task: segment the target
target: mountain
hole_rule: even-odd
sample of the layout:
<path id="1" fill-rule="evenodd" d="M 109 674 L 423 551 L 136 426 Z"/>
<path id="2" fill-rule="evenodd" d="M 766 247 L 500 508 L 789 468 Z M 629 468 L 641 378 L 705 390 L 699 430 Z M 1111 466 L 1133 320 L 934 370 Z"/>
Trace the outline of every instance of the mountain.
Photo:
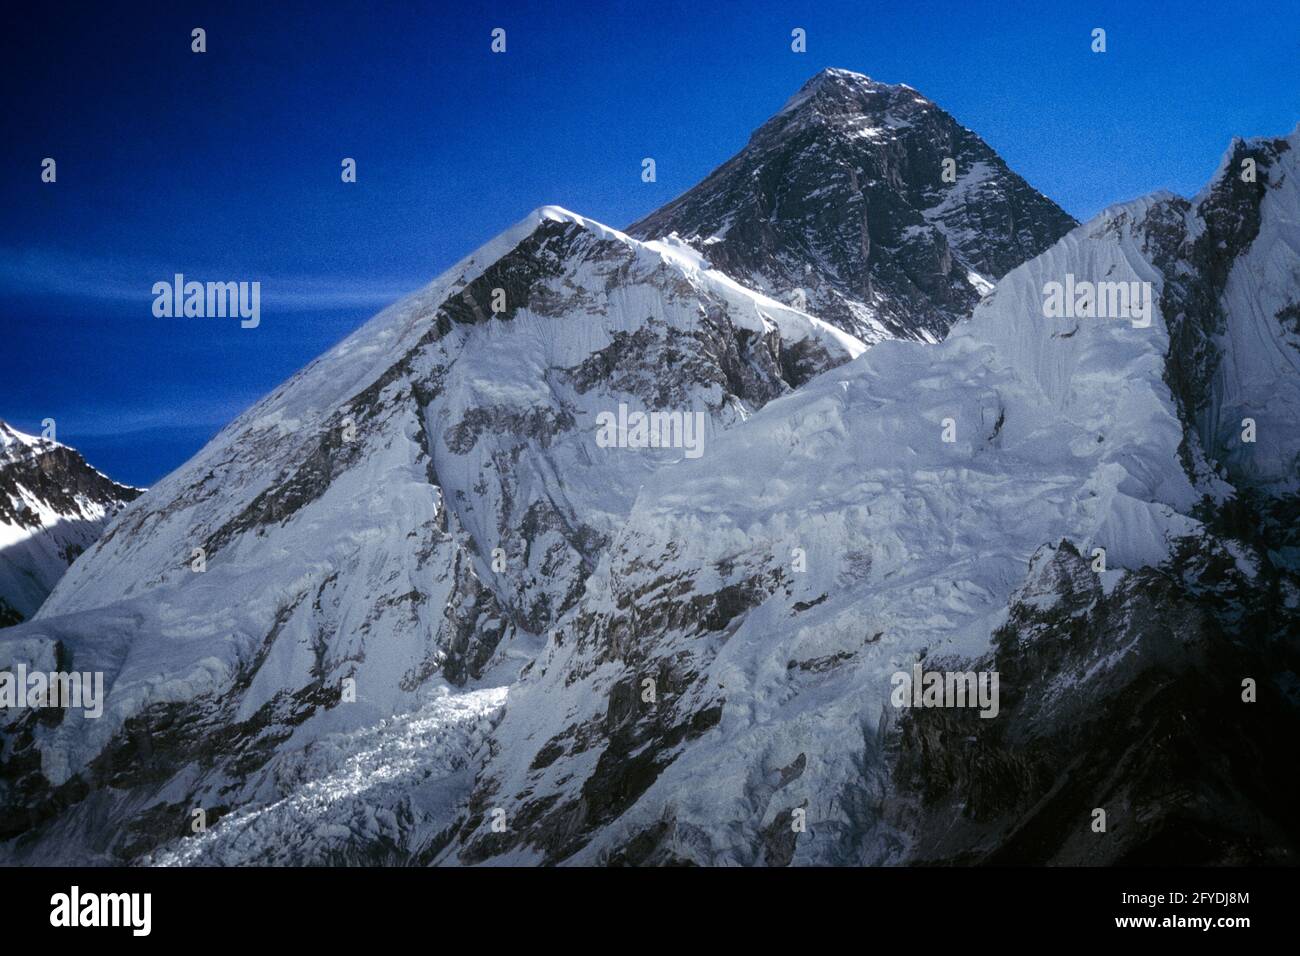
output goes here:
<path id="1" fill-rule="evenodd" d="M 1300 128 L 1286 139 L 1235 141 L 1210 186 L 1191 201 L 1164 193 L 1111 208 L 1009 274 L 939 346 L 888 341 L 771 404 L 716 443 L 707 459 L 679 464 L 648 482 L 577 608 L 510 692 L 466 812 L 435 858 L 445 863 L 756 864 L 1294 862 L 1299 847 L 1288 755 L 1300 723 L 1300 553 L 1297 549 L 1300 422 Z M 898 706 L 895 679 L 924 671 L 1001 675 L 997 718 L 959 707 Z M 1047 316 L 1052 283 L 1150 283 L 1150 319 Z M 1243 417 L 1256 420 L 1255 442 L 1244 441 Z M 1110 816 L 1104 833 L 1092 829 L 1098 808 Z M 1250 159 L 1259 179 L 1241 178 Z"/>
<path id="2" fill-rule="evenodd" d="M 1038 234 L 991 226 L 986 245 L 962 239 L 970 267 L 1006 272 L 988 296 L 951 268 L 952 283 L 885 294 L 883 256 L 864 257 L 881 323 L 871 346 L 843 329 L 851 294 L 829 288 L 845 272 L 824 258 L 825 294 L 796 309 L 689 227 L 640 239 L 555 207 L 542 208 L 343 341 L 230 424 L 193 459 L 121 511 L 31 620 L 0 632 L 0 667 L 103 672 L 108 693 L 102 718 L 65 710 L 6 710 L 0 730 L 0 862 L 13 863 L 273 864 L 1131 862 L 1177 850 L 1203 861 L 1286 861 L 1296 846 L 1285 770 L 1296 724 L 1298 382 L 1295 316 L 1300 298 L 1296 132 L 1286 139 L 1236 141 L 1207 189 L 1190 201 L 1165 193 L 1117 206 L 1038 249 L 1029 262 L 989 265 Z M 893 706 L 894 678 L 916 667 L 1002 674 L 998 713 Z M 775 121 L 796 141 L 843 138 L 821 122 L 842 85 L 874 103 L 862 78 L 833 73 L 812 82 Z M 812 232 L 819 250 L 840 247 L 835 196 Z M 937 218 L 947 227 L 1003 219 L 964 201 Z M 1064 310 L 1048 308 L 1053 286 L 1094 290 Z M 1089 841 L 1089 813 L 1108 809 L 1112 836 Z M 1134 316 L 1098 319 L 1121 296 Z M 648 414 L 668 440 L 646 448 Z M 1241 701 L 1244 678 L 1257 682 L 1258 702 Z"/>
<path id="3" fill-rule="evenodd" d="M 596 562 L 648 475 L 705 449 L 762 405 L 863 351 L 863 345 L 837 328 L 738 286 L 682 244 L 639 241 L 560 208 L 541 208 L 413 296 L 387 310 L 232 423 L 197 456 L 127 507 L 5 650 L 35 658 L 67 656 L 79 669 L 104 671 L 112 692 L 102 719 L 69 719 L 47 733 L 33 714 L 15 721 L 4 776 L 17 779 L 24 798 L 0 817 L 0 834 L 32 837 L 32 821 L 74 804 L 54 830 L 131 805 L 151 808 L 64 851 L 79 859 L 130 858 L 173 835 L 190 807 L 239 807 L 275 793 L 329 734 L 354 734 L 439 703 L 450 687 L 498 686 L 535 652 L 547 628 L 575 605 Z M 675 447 L 601 447 L 602 416 L 676 415 Z M 620 436 L 636 442 L 634 424 Z"/>
<path id="4" fill-rule="evenodd" d="M 78 452 L 54 441 L 21 433 L 0 419 L 0 627 L 13 624 L 34 615 L 70 564 L 96 540 L 108 521 L 126 503 L 141 495 L 141 490 L 117 484 L 89 466 Z"/>
<path id="5" fill-rule="evenodd" d="M 677 235 L 709 258 L 716 268 L 749 286 L 784 301 L 804 301 L 808 310 L 867 343 L 893 338 L 936 342 L 1009 270 L 1046 249 L 1077 224 L 1070 216 L 1016 175 L 984 141 L 910 86 L 885 84 L 846 70 L 828 69 L 811 78 L 784 108 L 755 132 L 744 149 L 690 191 L 627 229 L 639 239 Z"/>

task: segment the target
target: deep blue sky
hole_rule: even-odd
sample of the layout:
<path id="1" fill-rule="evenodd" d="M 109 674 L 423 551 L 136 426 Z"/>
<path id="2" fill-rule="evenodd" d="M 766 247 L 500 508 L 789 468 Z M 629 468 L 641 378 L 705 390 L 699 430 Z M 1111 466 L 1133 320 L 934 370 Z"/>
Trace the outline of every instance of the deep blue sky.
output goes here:
<path id="1" fill-rule="evenodd" d="M 749 134 L 820 67 L 840 66 L 916 87 L 985 138 L 1020 174 L 1079 218 L 1158 187 L 1193 194 L 1212 172 L 1232 135 L 1285 134 L 1300 120 L 1300 4 L 1210 3 L 776 2 L 408 3 L 277 3 L 32 5 L 8 18 L 0 49 L 0 325 L 0 416 L 31 432 L 54 416 L 61 438 L 118 479 L 146 485 L 184 461 L 221 425 L 389 301 L 415 288 L 538 205 L 555 203 L 622 227 L 688 188 L 744 145 Z M 150 288 L 178 271 L 197 279 L 261 281 L 262 327 L 243 331 L 230 319 L 155 319 Z M 508 53 L 492 55 L 489 33 L 497 25 L 508 30 Z M 58 161 L 58 183 L 40 183 L 40 162 L 47 155 Z M 359 183 L 340 183 L 340 160 L 357 158 Z M 190 29 L 207 29 L 208 53 L 190 53 Z M 1090 30 L 1107 29 L 1108 53 L 1090 53 Z M 790 52 L 790 30 L 808 31 L 808 53 Z M 640 160 L 656 158 L 658 182 L 641 183 Z"/>

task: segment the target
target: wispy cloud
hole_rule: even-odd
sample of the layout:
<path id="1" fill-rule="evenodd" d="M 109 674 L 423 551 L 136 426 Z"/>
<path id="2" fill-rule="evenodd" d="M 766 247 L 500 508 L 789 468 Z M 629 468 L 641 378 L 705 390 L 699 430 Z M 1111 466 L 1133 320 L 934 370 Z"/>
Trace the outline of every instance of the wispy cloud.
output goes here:
<path id="1" fill-rule="evenodd" d="M 201 263 L 149 262 L 129 257 L 84 256 L 51 249 L 0 248 L 0 292 L 102 301 L 153 303 L 152 285 L 157 281 L 171 281 L 177 271 L 196 281 L 259 281 L 264 308 L 292 312 L 352 308 L 381 308 L 426 285 L 429 277 L 280 275 L 260 274 L 253 270 L 233 274 L 228 266 L 217 269 L 205 268 Z"/>

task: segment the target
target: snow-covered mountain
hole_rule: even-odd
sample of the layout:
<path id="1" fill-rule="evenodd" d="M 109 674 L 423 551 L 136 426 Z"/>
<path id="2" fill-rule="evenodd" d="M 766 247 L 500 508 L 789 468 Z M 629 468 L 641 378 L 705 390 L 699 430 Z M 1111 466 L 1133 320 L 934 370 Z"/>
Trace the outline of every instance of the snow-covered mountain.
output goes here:
<path id="1" fill-rule="evenodd" d="M 940 346 L 889 341 L 773 403 L 717 442 L 707 459 L 683 463 L 649 481 L 574 612 L 511 691 L 465 816 L 439 859 L 445 862 L 783 864 L 946 862 L 1293 861 L 1300 837 L 1290 810 L 1289 741 L 1297 730 L 1300 596 L 1296 479 L 1300 476 L 1300 343 L 1293 320 L 1300 297 L 1300 128 L 1287 139 L 1234 142 L 1213 182 L 1193 201 L 1161 194 L 1111 208 L 1008 276 Z M 897 708 L 892 677 L 919 662 L 929 671 L 1000 671 L 1002 720 L 950 708 Z M 1154 305 L 1149 321 L 1044 316 L 1048 288 L 1071 281 L 1150 283 Z M 1110 836 L 1091 831 L 1094 808 L 1109 810 Z M 1260 704 L 1242 702 L 1244 679 L 1258 682 Z M 1242 417 L 1256 419 L 1255 442 L 1243 442 Z M 1246 159 L 1257 164 L 1257 181 L 1241 179 Z M 513 822 L 501 833 L 488 826 L 495 815 Z"/>
<path id="2" fill-rule="evenodd" d="M 200 454 L 128 507 L 5 650 L 45 659 L 68 654 L 79 669 L 104 670 L 112 689 L 104 717 L 44 729 L 34 719 L 13 731 L 41 757 L 30 786 L 39 801 L 87 773 L 100 785 L 72 814 L 106 812 L 123 791 L 154 806 L 179 788 L 196 807 L 242 805 L 278 791 L 278 776 L 329 733 L 351 734 L 438 702 L 437 694 L 497 671 L 513 674 L 535 651 L 546 628 L 575 604 L 603 546 L 615 533 L 642 483 L 659 468 L 701 452 L 765 403 L 863 351 L 864 345 L 832 326 L 740 287 L 680 243 L 644 243 L 554 206 L 538 210 L 409 299 L 387 310 L 228 426 Z M 676 416 L 675 447 L 603 447 L 601 418 L 651 413 Z M 171 833 L 148 814 L 75 849 L 81 855 L 130 854 L 133 839 L 155 843 Z"/>
<path id="3" fill-rule="evenodd" d="M 1276 767 L 1296 723 L 1298 350 L 1294 317 L 1300 301 L 1300 129 L 1287 139 L 1236 141 L 1211 185 L 1191 201 L 1164 194 L 1117 206 L 1051 244 L 1050 203 L 1018 196 L 1000 173 L 999 199 L 937 207 L 904 179 L 895 190 L 966 270 L 1007 275 L 939 344 L 931 344 L 983 287 L 953 266 L 949 286 L 909 287 L 864 250 L 873 297 L 856 298 L 841 260 L 819 259 L 822 290 L 803 311 L 763 295 L 790 291 L 772 265 L 805 260 L 797 231 L 774 230 L 760 268 L 745 268 L 711 227 L 651 229 L 643 241 L 552 206 L 541 209 L 345 340 L 227 427 L 197 456 L 122 511 L 31 620 L 0 633 L 0 666 L 104 672 L 105 715 L 11 710 L 0 727 L 0 861 L 24 863 L 859 863 L 1139 859 L 1165 839 L 1215 858 L 1275 859 L 1296 845 Z M 836 71 L 817 78 L 766 128 L 783 145 L 839 144 L 844 125 L 821 122 L 883 100 L 886 131 L 942 121 L 912 92 Z M 891 680 L 915 665 L 1002 673 L 1000 715 L 892 707 Z M 1047 315 L 1048 287 L 1138 282 L 1132 303 L 1150 302 L 1149 321 Z M 838 193 L 802 234 L 818 250 L 845 249 Z M 640 448 L 633 414 L 678 415 L 668 447 Z M 857 139 L 898 162 L 899 141 L 863 121 Z M 1110 808 L 1114 838 L 1086 842 L 1092 808 Z M 1259 705 L 1240 704 L 1241 678 L 1259 681 Z M 845 324 L 880 340 L 869 351 Z"/>
<path id="4" fill-rule="evenodd" d="M 139 496 L 141 490 L 117 484 L 88 465 L 77 451 L 50 439 L 28 435 L 0 420 L 0 628 L 33 616 L 70 564 L 95 541 L 110 518 L 126 503 Z"/>
<path id="5" fill-rule="evenodd" d="M 937 342 L 1004 273 L 1047 248 L 1077 223 L 1015 173 L 983 140 L 910 86 L 883 84 L 847 70 L 829 69 L 817 74 L 772 118 L 755 132 L 746 147 L 687 193 L 629 228 L 629 234 L 648 239 L 676 234 L 708 256 L 715 267 L 751 287 L 785 301 L 803 301 L 811 312 L 869 343 L 891 338 Z"/>

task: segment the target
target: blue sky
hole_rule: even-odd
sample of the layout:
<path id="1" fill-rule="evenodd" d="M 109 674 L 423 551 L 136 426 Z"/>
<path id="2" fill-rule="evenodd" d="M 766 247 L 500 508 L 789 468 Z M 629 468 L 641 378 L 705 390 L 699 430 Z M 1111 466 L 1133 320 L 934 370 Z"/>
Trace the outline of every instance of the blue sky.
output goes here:
<path id="1" fill-rule="evenodd" d="M 63 439 L 118 479 L 146 485 L 181 463 L 224 423 L 388 302 L 414 289 L 540 204 L 557 204 L 622 227 L 690 187 L 727 158 L 815 71 L 833 65 L 916 87 L 986 139 L 1019 173 L 1078 218 L 1156 188 L 1191 194 L 1210 176 L 1232 135 L 1282 135 L 1300 120 L 1300 4 L 909 2 L 609 3 L 123 4 L 104 11 L 50 2 L 10 20 L 0 44 L 0 342 L 0 417 L 32 432 L 52 416 Z M 241 331 L 237 321 L 154 318 L 151 286 L 179 271 L 197 279 L 261 281 L 262 325 Z M 208 53 L 190 53 L 190 30 L 207 29 Z M 357 159 L 358 183 L 340 182 L 341 158 Z M 507 54 L 490 53 L 490 31 L 507 29 Z M 1108 31 L 1105 55 L 1088 49 L 1094 26 Z M 40 182 L 40 162 L 57 159 L 58 183 Z M 807 30 L 808 53 L 789 50 L 793 27 Z M 658 182 L 642 183 L 640 161 L 656 158 Z"/>

